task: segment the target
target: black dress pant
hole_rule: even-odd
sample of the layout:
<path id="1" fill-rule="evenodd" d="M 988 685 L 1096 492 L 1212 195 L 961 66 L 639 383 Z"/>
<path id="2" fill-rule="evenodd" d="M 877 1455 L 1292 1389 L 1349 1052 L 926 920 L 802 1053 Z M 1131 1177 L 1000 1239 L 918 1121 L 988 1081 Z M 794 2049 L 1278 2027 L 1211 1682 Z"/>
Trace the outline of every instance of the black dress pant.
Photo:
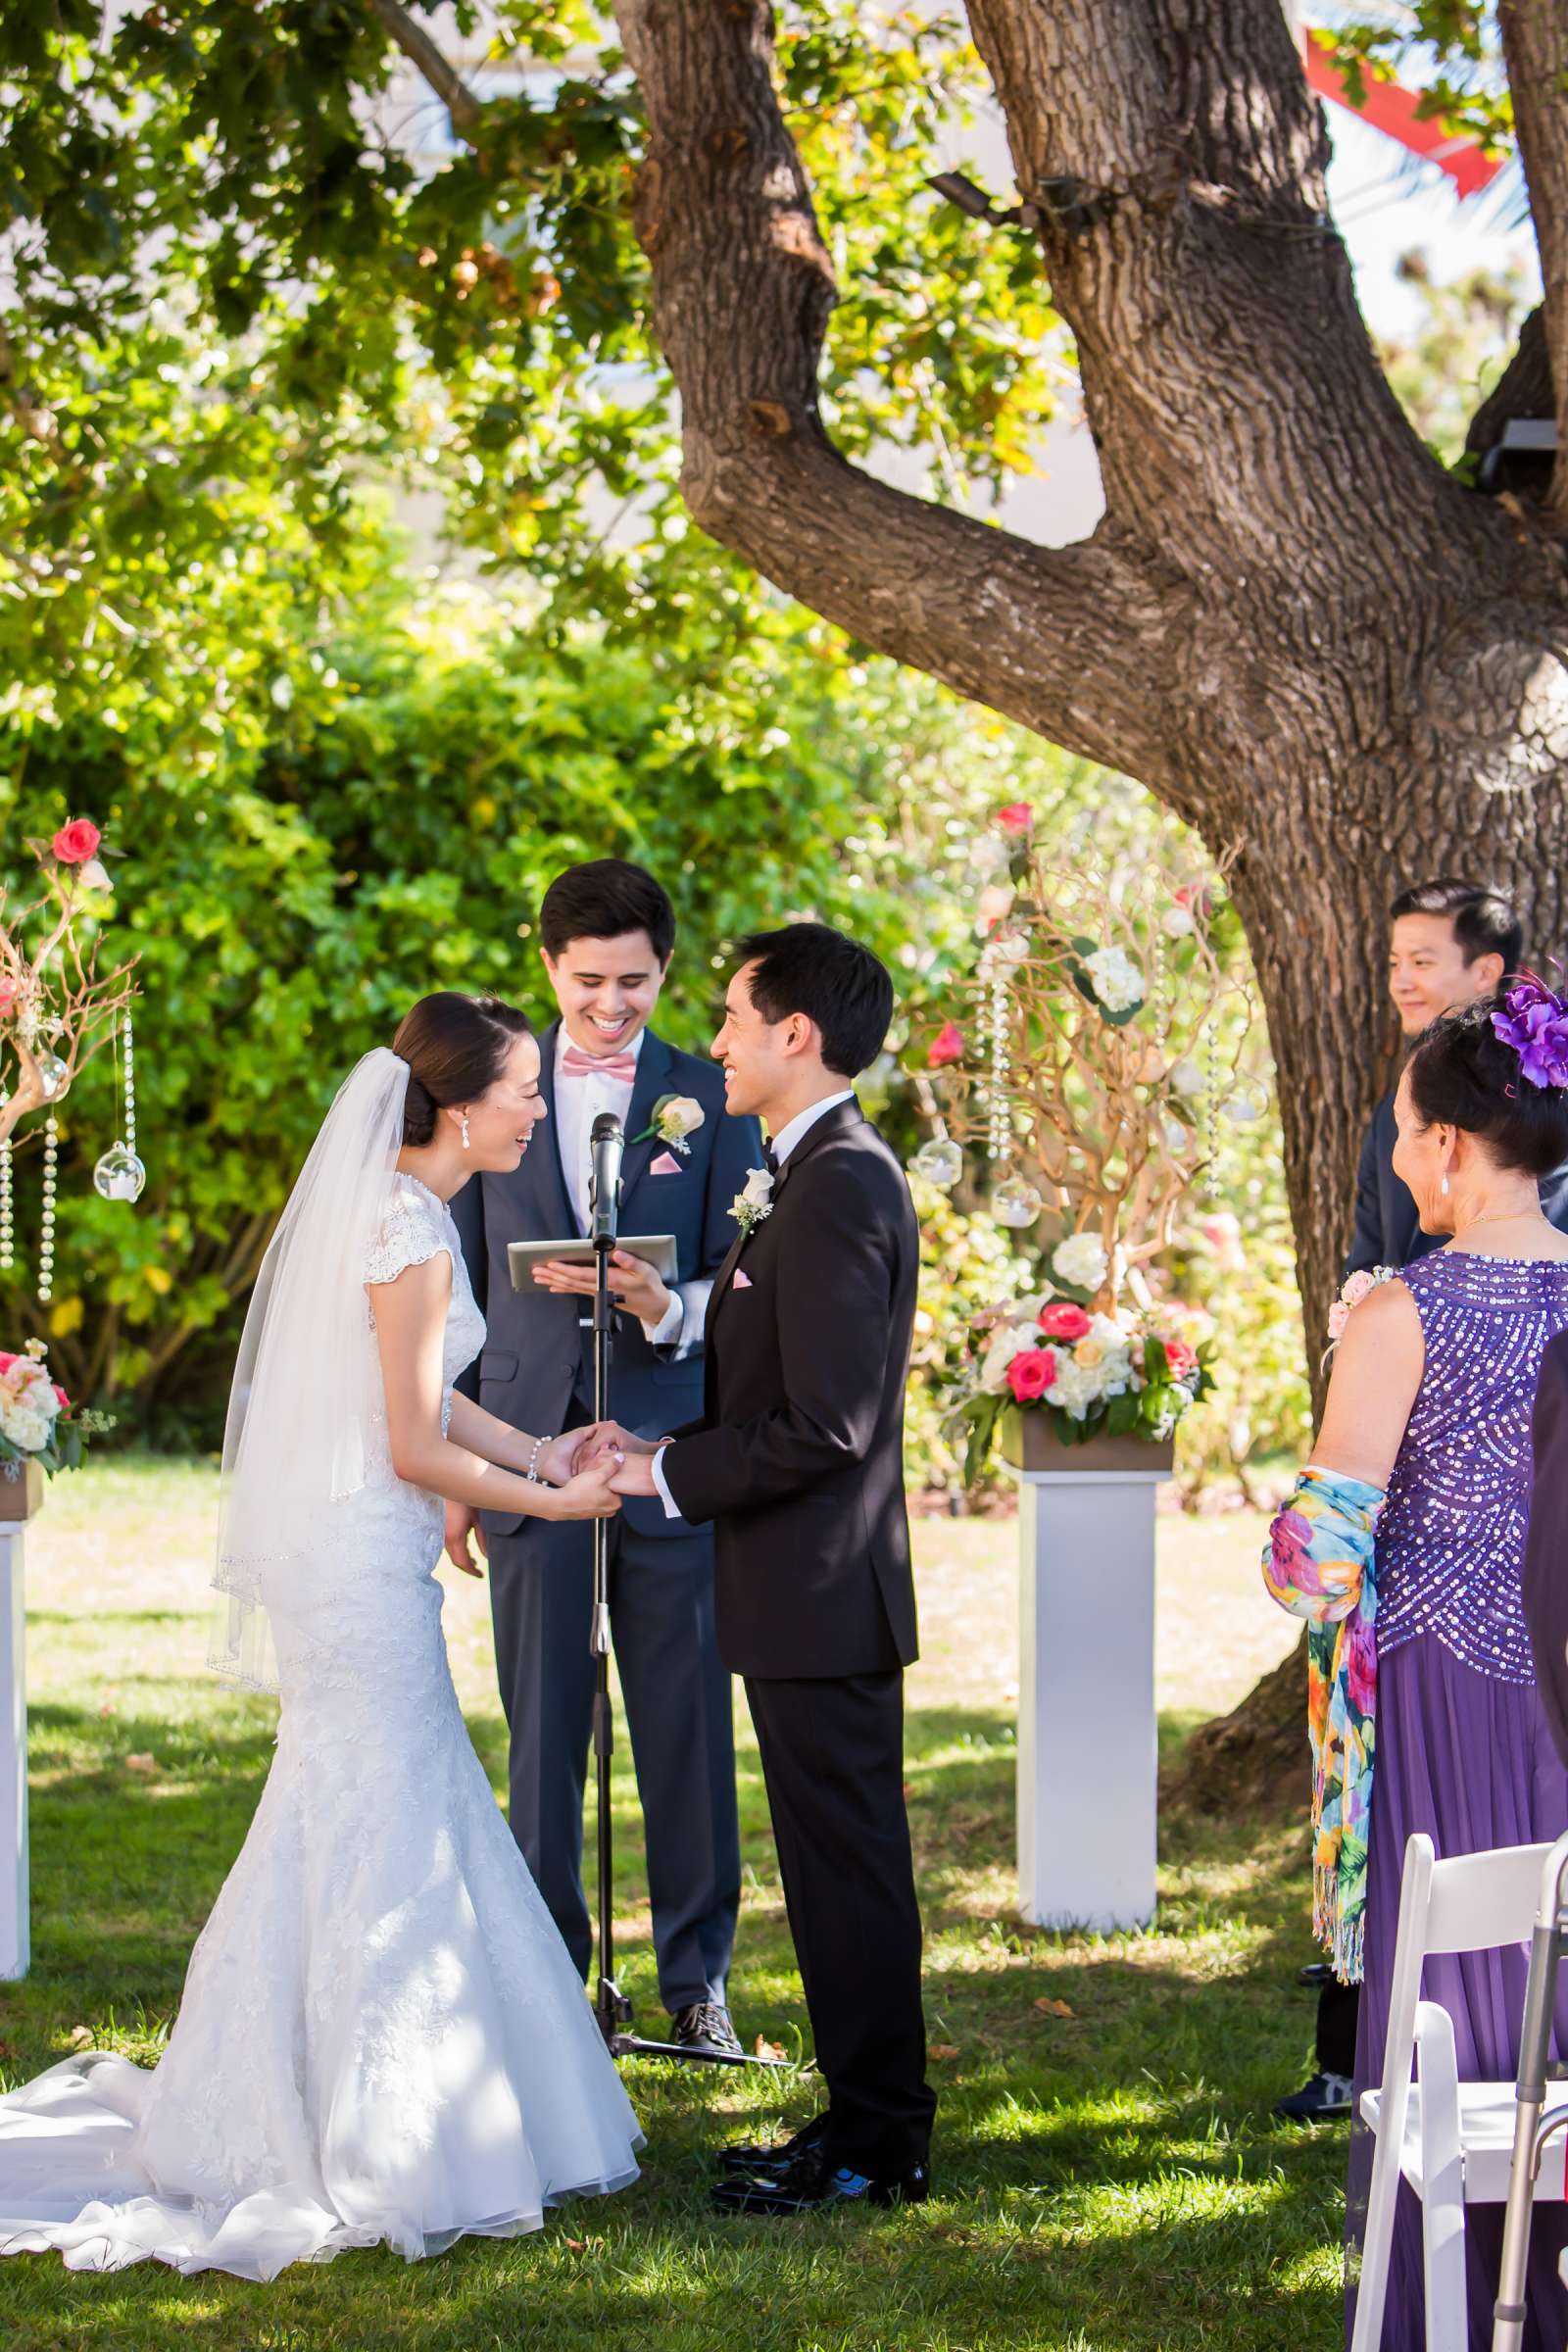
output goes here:
<path id="1" fill-rule="evenodd" d="M 746 1679 L 747 1696 L 759 1742 L 792 1933 L 830 2113 L 826 2148 L 834 2160 L 875 2177 L 898 2176 L 926 2161 L 936 2101 L 925 2081 L 926 2042 L 920 1984 L 921 1934 L 904 1794 L 902 1672 L 894 1671 L 821 1680 Z"/>

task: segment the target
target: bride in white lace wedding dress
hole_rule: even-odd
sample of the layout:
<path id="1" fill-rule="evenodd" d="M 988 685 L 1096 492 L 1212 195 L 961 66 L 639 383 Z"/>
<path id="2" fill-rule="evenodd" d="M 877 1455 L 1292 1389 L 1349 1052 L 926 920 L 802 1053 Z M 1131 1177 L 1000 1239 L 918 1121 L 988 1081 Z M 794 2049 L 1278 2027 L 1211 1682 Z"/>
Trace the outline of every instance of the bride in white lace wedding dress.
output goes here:
<path id="1" fill-rule="evenodd" d="M 246 1326 L 225 1450 L 221 1667 L 260 1683 L 270 1634 L 281 1698 L 276 1753 L 246 1841 L 192 1954 L 176 2025 L 154 2071 L 110 2053 L 81 2052 L 0 2100 L 0 2252 L 57 2249 L 73 2268 L 110 2270 L 143 2259 L 267 2280 L 287 2264 L 383 2241 L 412 2260 L 466 2234 L 511 2235 L 538 2228 L 545 2207 L 570 2193 L 613 2191 L 635 2179 L 641 2134 L 573 1966 L 505 1825 L 459 1710 L 441 1630 L 442 1495 L 556 1516 L 609 1513 L 611 1464 L 570 1476 L 575 1441 L 522 1438 L 452 1391 L 484 1336 L 446 1201 L 470 1169 L 514 1166 L 542 1108 L 534 1040 L 511 1008 L 444 995 L 422 1001 L 400 1027 L 395 1052 L 368 1054 L 343 1087 L 286 1210 Z"/>

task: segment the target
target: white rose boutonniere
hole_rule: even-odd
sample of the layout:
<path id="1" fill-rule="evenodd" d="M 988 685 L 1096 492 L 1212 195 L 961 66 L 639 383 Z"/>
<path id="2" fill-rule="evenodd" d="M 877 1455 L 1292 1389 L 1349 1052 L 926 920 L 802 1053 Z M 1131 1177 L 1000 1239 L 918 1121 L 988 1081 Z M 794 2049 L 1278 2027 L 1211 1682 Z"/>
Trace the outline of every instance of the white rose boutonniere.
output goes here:
<path id="1" fill-rule="evenodd" d="M 690 1146 L 686 1139 L 706 1123 L 706 1112 L 697 1099 L 670 1094 L 661 1098 L 655 1104 L 650 1125 L 631 1141 L 635 1143 L 651 1140 L 662 1141 L 682 1156 L 689 1155 Z"/>
<path id="2" fill-rule="evenodd" d="M 731 1204 L 728 1214 L 736 1221 L 744 1235 L 748 1235 L 772 1212 L 773 1174 L 764 1167 L 749 1170 L 746 1186 Z"/>

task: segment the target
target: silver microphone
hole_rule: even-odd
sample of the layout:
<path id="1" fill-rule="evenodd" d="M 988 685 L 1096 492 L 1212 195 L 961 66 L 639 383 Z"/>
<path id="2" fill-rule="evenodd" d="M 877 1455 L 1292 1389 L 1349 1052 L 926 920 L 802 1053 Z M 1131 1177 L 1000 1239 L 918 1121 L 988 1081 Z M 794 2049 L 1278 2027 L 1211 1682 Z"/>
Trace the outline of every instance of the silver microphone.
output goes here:
<path id="1" fill-rule="evenodd" d="M 590 1239 L 596 1245 L 602 1242 L 613 1243 L 616 1239 L 624 1137 L 621 1122 L 613 1112 L 602 1112 L 595 1117 L 591 1130 Z"/>

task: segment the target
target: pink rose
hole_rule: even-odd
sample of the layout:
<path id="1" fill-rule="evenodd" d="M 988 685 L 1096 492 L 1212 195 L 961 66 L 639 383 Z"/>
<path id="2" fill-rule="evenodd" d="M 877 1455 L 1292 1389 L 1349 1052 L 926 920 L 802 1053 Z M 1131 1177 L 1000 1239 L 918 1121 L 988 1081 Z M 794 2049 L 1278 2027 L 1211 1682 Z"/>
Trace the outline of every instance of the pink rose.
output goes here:
<path id="1" fill-rule="evenodd" d="M 54 855 L 61 863 L 75 865 L 82 864 L 95 856 L 102 839 L 101 831 L 90 819 L 74 819 L 55 834 L 51 845 Z"/>
<path id="2" fill-rule="evenodd" d="M 1336 1301 L 1331 1305 L 1328 1316 L 1328 1331 L 1330 1342 L 1335 1343 L 1341 1339 L 1347 1326 L 1350 1310 L 1348 1304 L 1342 1299 Z"/>
<path id="3" fill-rule="evenodd" d="M 1006 1380 L 1015 1399 L 1021 1402 L 1038 1399 L 1056 1383 L 1056 1364 L 1054 1355 L 1050 1349 L 1024 1349 L 1012 1358 L 1006 1369 Z"/>
<path id="4" fill-rule="evenodd" d="M 1164 1347 L 1167 1363 L 1173 1379 L 1180 1381 L 1198 1369 L 1198 1358 L 1194 1349 L 1184 1342 L 1178 1339 L 1166 1341 Z"/>
<path id="5" fill-rule="evenodd" d="M 0 1352 L 0 1376 L 8 1374 L 19 1360 L 19 1356 L 13 1352 Z"/>
<path id="6" fill-rule="evenodd" d="M 1050 1338 L 1068 1343 L 1075 1343 L 1087 1337 L 1092 1327 L 1091 1318 L 1081 1305 L 1066 1301 L 1057 1301 L 1046 1305 L 1038 1319 L 1041 1330 Z"/>
<path id="7" fill-rule="evenodd" d="M 1024 835 L 1032 829 L 1033 821 L 1032 804 L 1020 803 L 1006 806 L 1000 810 L 998 820 L 1003 830 L 1013 835 Z"/>
<path id="8" fill-rule="evenodd" d="M 995 929 L 1010 910 L 1015 894 L 1009 885 L 987 885 L 980 893 L 977 905 L 979 922 L 987 932 Z"/>
<path id="9" fill-rule="evenodd" d="M 1341 1297 L 1347 1307 L 1351 1308 L 1358 1304 L 1377 1287 L 1370 1271 L 1366 1269 L 1359 1269 L 1348 1276 L 1343 1287 Z"/>
<path id="10" fill-rule="evenodd" d="M 54 1394 L 62 1410 L 70 1411 L 71 1407 L 71 1400 L 66 1391 L 59 1384 L 54 1384 Z"/>
<path id="11" fill-rule="evenodd" d="M 963 1035 L 956 1022 L 950 1019 L 941 1030 L 928 1051 L 928 1067 L 939 1067 L 961 1059 L 965 1051 Z"/>

